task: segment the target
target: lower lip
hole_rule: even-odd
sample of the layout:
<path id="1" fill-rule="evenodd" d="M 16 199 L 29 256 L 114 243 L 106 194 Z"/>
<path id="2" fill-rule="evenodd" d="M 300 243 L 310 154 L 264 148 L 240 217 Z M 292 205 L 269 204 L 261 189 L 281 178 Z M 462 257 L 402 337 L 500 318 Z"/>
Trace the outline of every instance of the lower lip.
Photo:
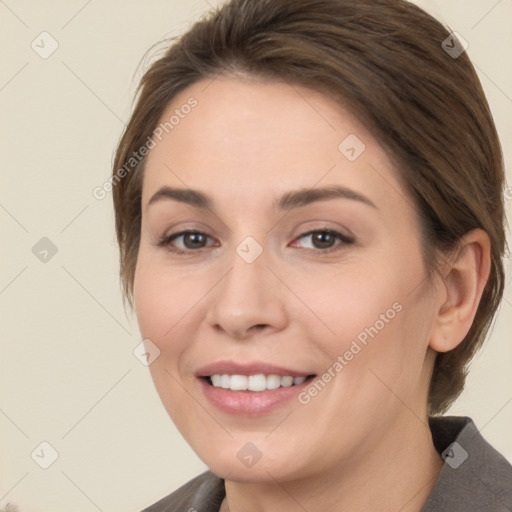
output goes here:
<path id="1" fill-rule="evenodd" d="M 272 412 L 295 397 L 309 385 L 312 378 L 309 378 L 301 384 L 287 387 L 282 387 L 272 390 L 266 390 L 261 392 L 243 391 L 233 391 L 226 389 L 212 386 L 203 378 L 198 378 L 204 394 L 209 401 L 215 406 L 222 411 L 232 415 L 249 416 L 257 416 Z"/>

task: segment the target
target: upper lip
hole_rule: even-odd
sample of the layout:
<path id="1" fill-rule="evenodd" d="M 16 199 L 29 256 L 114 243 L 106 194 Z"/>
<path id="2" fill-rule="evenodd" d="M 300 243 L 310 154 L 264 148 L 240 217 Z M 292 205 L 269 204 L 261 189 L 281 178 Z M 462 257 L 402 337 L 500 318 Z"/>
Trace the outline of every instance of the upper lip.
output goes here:
<path id="1" fill-rule="evenodd" d="M 203 366 L 194 373 L 198 377 L 208 377 L 217 374 L 242 375 L 254 375 L 258 374 L 301 377 L 306 377 L 313 374 L 310 372 L 305 372 L 279 366 L 270 363 L 254 361 L 256 362 L 237 363 L 229 361 L 220 361 Z"/>

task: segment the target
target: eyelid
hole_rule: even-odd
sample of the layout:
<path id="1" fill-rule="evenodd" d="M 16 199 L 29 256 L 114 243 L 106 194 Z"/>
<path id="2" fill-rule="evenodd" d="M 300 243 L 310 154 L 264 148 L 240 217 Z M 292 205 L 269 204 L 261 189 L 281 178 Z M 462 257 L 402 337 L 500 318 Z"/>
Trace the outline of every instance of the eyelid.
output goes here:
<path id="1" fill-rule="evenodd" d="M 339 231 L 335 229 L 331 228 L 324 228 L 320 229 L 313 229 L 303 233 L 299 236 L 299 238 L 307 236 L 316 233 L 320 232 L 324 233 L 324 232 L 332 234 L 338 236 L 348 242 L 353 242 L 354 238 Z"/>
<path id="2" fill-rule="evenodd" d="M 192 228 L 190 229 L 185 229 L 172 233 L 163 236 L 159 239 L 155 245 L 160 247 L 164 247 L 169 246 L 170 242 L 174 241 L 175 239 L 188 234 L 199 234 L 204 235 L 208 238 L 213 239 L 212 237 L 205 232 L 197 229 Z M 187 254 L 197 253 L 206 247 L 204 247 L 197 250 L 188 249 L 184 250 L 180 249 L 176 250 L 182 253 L 189 253 Z"/>
<path id="3" fill-rule="evenodd" d="M 321 254 L 326 254 L 331 252 L 335 252 L 341 250 L 339 246 L 353 245 L 355 242 L 355 237 L 347 235 L 336 229 L 325 227 L 315 228 L 302 233 L 296 237 L 293 243 L 306 237 L 314 234 L 319 232 L 322 233 L 328 233 L 332 235 L 338 239 L 341 243 L 336 244 L 332 247 L 324 249 L 314 249 L 307 248 L 306 250 Z"/>
<path id="4" fill-rule="evenodd" d="M 326 254 L 340 251 L 345 246 L 354 244 L 356 240 L 354 236 L 345 234 L 338 230 L 327 226 L 319 226 L 311 229 L 300 234 L 293 240 L 292 244 L 296 243 L 297 241 L 317 233 L 328 233 L 335 237 L 340 243 L 334 245 L 334 246 L 322 249 L 320 248 L 303 248 L 309 252 L 313 252 L 319 254 Z M 191 228 L 164 235 L 157 241 L 156 246 L 165 248 L 172 253 L 182 255 L 193 255 L 201 253 L 207 248 L 215 245 L 215 243 L 195 249 L 189 249 L 171 248 L 171 242 L 180 237 L 190 234 L 198 234 L 203 235 L 212 240 L 214 239 L 205 232 L 195 228 Z"/>

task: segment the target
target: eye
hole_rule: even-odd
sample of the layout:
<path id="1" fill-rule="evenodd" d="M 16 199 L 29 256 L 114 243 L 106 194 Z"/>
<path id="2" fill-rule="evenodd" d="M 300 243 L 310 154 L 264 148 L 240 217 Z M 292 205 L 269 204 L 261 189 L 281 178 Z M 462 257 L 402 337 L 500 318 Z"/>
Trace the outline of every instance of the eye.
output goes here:
<path id="1" fill-rule="evenodd" d="M 205 247 L 205 243 L 210 237 L 204 233 L 199 231 L 192 231 L 183 231 L 165 236 L 158 241 L 157 245 L 160 247 L 166 247 L 171 252 L 178 254 L 185 254 L 193 252 L 197 252 L 196 249 L 201 249 Z M 181 238 L 183 238 L 182 243 L 184 247 L 183 248 L 175 247 L 171 244 Z"/>
<path id="2" fill-rule="evenodd" d="M 301 235 L 298 240 L 310 238 L 310 246 L 305 248 L 308 249 L 319 250 L 324 253 L 340 250 L 340 246 L 353 244 L 354 240 L 335 230 L 329 229 L 315 229 Z M 336 244 L 337 241 L 341 243 Z"/>
<path id="3" fill-rule="evenodd" d="M 203 232 L 188 230 L 175 233 L 162 237 L 157 244 L 158 247 L 164 247 L 171 252 L 177 254 L 191 254 L 207 247 L 206 243 L 208 239 L 213 240 Z M 309 250 L 316 250 L 326 254 L 341 249 L 339 246 L 354 244 L 354 240 L 335 230 L 329 229 L 318 229 L 307 232 L 301 235 L 298 240 L 310 238 L 310 247 L 304 247 Z M 175 247 L 175 241 L 182 239 L 182 247 Z"/>

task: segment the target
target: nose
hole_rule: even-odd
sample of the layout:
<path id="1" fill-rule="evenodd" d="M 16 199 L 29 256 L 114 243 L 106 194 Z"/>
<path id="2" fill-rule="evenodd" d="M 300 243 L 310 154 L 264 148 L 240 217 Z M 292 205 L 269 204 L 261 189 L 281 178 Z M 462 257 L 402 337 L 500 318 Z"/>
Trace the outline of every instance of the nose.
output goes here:
<path id="1" fill-rule="evenodd" d="M 229 269 L 212 291 L 207 316 L 207 320 L 212 327 L 232 338 L 239 340 L 244 340 L 259 334 L 275 332 L 286 327 L 287 319 L 285 303 L 286 299 L 285 287 L 269 268 L 265 250 L 252 262 L 243 258 L 239 253 L 233 250 L 228 262 Z"/>

